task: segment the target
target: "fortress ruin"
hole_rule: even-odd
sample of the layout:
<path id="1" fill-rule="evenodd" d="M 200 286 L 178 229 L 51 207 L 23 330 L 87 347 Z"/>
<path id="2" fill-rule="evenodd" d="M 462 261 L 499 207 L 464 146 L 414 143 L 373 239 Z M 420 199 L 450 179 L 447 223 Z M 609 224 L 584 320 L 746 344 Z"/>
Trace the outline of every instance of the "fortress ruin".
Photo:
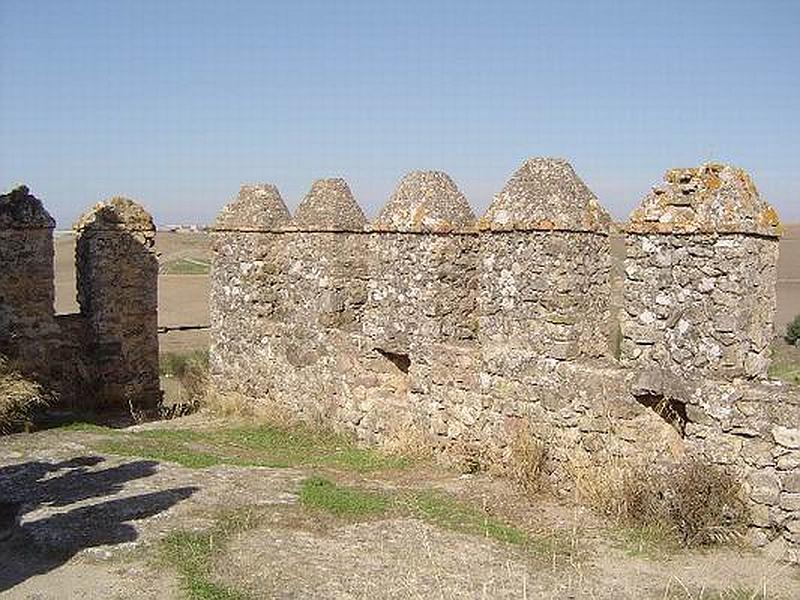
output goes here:
<path id="1" fill-rule="evenodd" d="M 151 217 L 141 206 L 122 197 L 98 204 L 76 222 L 76 251 L 77 297 L 81 313 L 55 315 L 54 308 L 53 220 L 40 201 L 23 186 L 0 197 L 0 353 L 11 359 L 23 372 L 38 381 L 57 396 L 59 407 L 106 411 L 149 411 L 157 406 L 161 398 L 158 367 L 157 308 L 157 261 L 154 250 L 155 228 Z"/>
<path id="2" fill-rule="evenodd" d="M 317 180 L 292 217 L 274 185 L 249 185 L 221 212 L 213 230 L 211 370 L 216 390 L 276 403 L 302 418 L 330 424 L 371 444 L 385 444 L 416 431 L 440 451 L 471 452 L 484 462 L 502 464 L 509 458 L 511 440 L 521 431 L 531 431 L 547 449 L 546 475 L 557 494 L 573 491 L 576 473 L 618 460 L 669 459 L 689 454 L 710 462 L 735 467 L 742 474 L 751 511 L 750 541 L 758 547 L 780 538 L 800 560 L 800 395 L 797 388 L 766 379 L 773 328 L 779 224 L 775 211 L 761 199 L 748 175 L 740 169 L 716 164 L 670 171 L 623 225 L 626 250 L 621 298 L 614 303 L 609 235 L 614 227 L 606 211 L 565 160 L 533 157 L 519 168 L 480 219 L 447 174 L 429 171 L 408 174 L 372 223 L 368 223 L 343 179 Z"/>
<path id="3" fill-rule="evenodd" d="M 430 171 L 407 174 L 376 218 L 369 224 L 343 179 L 317 180 L 292 217 L 274 185 L 245 185 L 213 226 L 210 369 L 214 391 L 281 406 L 299 418 L 325 423 L 374 446 L 418 439 L 444 453 L 473 455 L 483 464 L 506 465 L 514 438 L 531 434 L 546 448 L 545 477 L 556 494 L 573 493 L 581 474 L 618 461 L 673 460 L 688 455 L 733 468 L 741 475 L 750 509 L 749 539 L 754 545 L 785 544 L 790 559 L 800 562 L 800 394 L 797 387 L 767 379 L 773 327 L 779 224 L 775 211 L 761 199 L 748 175 L 740 169 L 714 164 L 670 171 L 622 226 L 626 249 L 621 281 L 614 282 L 610 236 L 617 231 L 607 212 L 566 161 L 534 157 L 520 166 L 480 219 L 447 174 Z M 53 314 L 53 220 L 38 200 L 23 186 L 0 198 L 0 352 L 59 395 L 62 405 L 102 410 L 148 410 L 158 406 L 157 271 L 153 220 L 138 204 L 118 197 L 96 206 L 76 223 L 79 314 Z"/>

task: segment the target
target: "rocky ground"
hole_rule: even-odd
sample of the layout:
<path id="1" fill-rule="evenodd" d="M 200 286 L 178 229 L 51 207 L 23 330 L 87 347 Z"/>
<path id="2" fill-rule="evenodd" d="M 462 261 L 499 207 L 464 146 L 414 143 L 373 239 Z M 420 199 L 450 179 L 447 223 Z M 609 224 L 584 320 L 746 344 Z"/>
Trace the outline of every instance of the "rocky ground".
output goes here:
<path id="1" fill-rule="evenodd" d="M 483 475 L 466 476 L 420 460 L 397 460 L 352 447 L 347 440 L 302 429 L 211 421 L 194 417 L 117 430 L 82 425 L 0 438 L 0 501 L 21 503 L 21 525 L 0 547 L 0 597 L 7 598 L 492 598 L 800 598 L 800 568 L 773 561 L 769 555 L 733 546 L 702 550 L 679 550 L 661 538 L 608 523 L 581 507 L 527 494 L 508 482 Z"/>

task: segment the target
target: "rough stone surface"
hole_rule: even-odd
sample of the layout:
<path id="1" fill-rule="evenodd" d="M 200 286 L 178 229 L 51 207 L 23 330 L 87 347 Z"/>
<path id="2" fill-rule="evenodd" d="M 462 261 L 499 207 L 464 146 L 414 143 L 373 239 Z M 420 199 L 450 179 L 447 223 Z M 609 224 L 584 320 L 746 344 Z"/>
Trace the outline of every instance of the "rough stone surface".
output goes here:
<path id="1" fill-rule="evenodd" d="M 327 216 L 277 232 L 217 232 L 212 286 L 212 378 L 218 389 L 239 391 L 255 401 L 274 400 L 302 418 L 330 424 L 372 444 L 408 443 L 417 436 L 444 452 L 472 455 L 477 462 L 503 466 L 509 462 L 515 438 L 532 434 L 548 449 L 544 475 L 557 493 L 574 493 L 576 472 L 596 470 L 605 461 L 671 460 L 690 453 L 740 474 L 752 509 L 750 540 L 764 546 L 779 537 L 794 553 L 798 536 L 791 526 L 800 487 L 800 458 L 791 429 L 800 421 L 800 395 L 796 386 L 752 381 L 765 373 L 774 306 L 776 243 L 762 232 L 680 233 L 629 231 L 621 362 L 610 344 L 610 255 L 605 214 L 565 162 L 533 159 L 514 176 L 476 229 L 465 201 L 447 175 L 419 172 L 405 178 L 368 232 L 321 230 Z"/>
<path id="2" fill-rule="evenodd" d="M 343 231 L 363 231 L 366 221 L 363 212 L 360 207 L 355 201 L 347 183 L 341 178 L 315 180 L 310 190 L 298 207 L 294 219 L 295 226 L 300 230 Z"/>
<path id="3" fill-rule="evenodd" d="M 104 408 L 123 410 L 152 408 L 159 400 L 157 320 L 157 264 L 153 248 L 155 228 L 151 217 L 141 206 L 129 200 L 118 198 L 98 204 L 78 221 L 76 252 L 80 314 L 54 315 L 53 230 L 55 223 L 39 201 L 24 186 L 0 198 L 0 353 L 14 360 L 26 374 L 39 381 L 61 406 L 72 406 L 85 409 Z"/>
<path id="4" fill-rule="evenodd" d="M 230 229 L 238 231 L 263 231 L 278 230 L 290 223 L 291 217 L 277 188 L 270 184 L 253 184 L 251 185 L 242 185 L 238 197 L 223 209 L 214 224 L 214 228 L 221 230 Z"/>
<path id="5" fill-rule="evenodd" d="M 611 219 L 596 197 L 576 174 L 569 162 L 563 159 L 538 157 L 528 159 L 513 175 L 501 192 L 496 195 L 486 214 L 478 223 L 481 228 L 506 231 L 551 230 L 597 232 L 609 233 Z"/>
<path id="6" fill-rule="evenodd" d="M 779 220 L 776 211 L 767 203 L 761 199 L 751 178 L 744 170 L 727 165 L 710 163 L 696 168 L 673 169 L 666 172 L 665 184 L 657 186 L 632 213 L 626 226 L 627 231 L 639 233 L 740 233 L 764 235 L 773 237 L 778 235 Z"/>
<path id="7" fill-rule="evenodd" d="M 408 232 L 447 232 L 468 228 L 474 224 L 475 218 L 467 200 L 447 174 L 435 171 L 416 171 L 410 173 L 403 178 L 387 204 L 372 224 L 373 231 Z"/>
<path id="8" fill-rule="evenodd" d="M 0 353 L 13 358 L 26 372 L 43 374 L 46 370 L 48 363 L 47 349 L 50 344 L 41 341 L 55 339 L 57 332 L 54 319 L 53 240 L 54 222 L 41 203 L 26 187 L 22 186 L 0 197 Z"/>
<path id="9" fill-rule="evenodd" d="M 158 265 L 155 253 L 155 227 L 151 217 L 139 204 L 124 198 L 113 198 L 107 202 L 99 203 L 76 222 L 76 269 L 79 305 L 93 335 L 92 352 L 96 369 L 96 391 L 92 396 L 98 405 L 125 411 L 130 406 L 151 410 L 160 400 L 158 361 L 158 339 L 157 292 Z"/>
<path id="10" fill-rule="evenodd" d="M 774 211 L 760 200 L 749 177 L 741 170 L 710 164 L 700 168 L 667 172 L 668 186 L 648 196 L 633 214 L 627 227 L 626 242 L 624 305 L 620 320 L 623 339 L 621 349 L 623 364 L 646 368 L 653 365 L 679 371 L 689 376 L 702 376 L 758 378 L 766 376 L 775 309 L 778 244 L 773 220 L 777 222 Z"/>

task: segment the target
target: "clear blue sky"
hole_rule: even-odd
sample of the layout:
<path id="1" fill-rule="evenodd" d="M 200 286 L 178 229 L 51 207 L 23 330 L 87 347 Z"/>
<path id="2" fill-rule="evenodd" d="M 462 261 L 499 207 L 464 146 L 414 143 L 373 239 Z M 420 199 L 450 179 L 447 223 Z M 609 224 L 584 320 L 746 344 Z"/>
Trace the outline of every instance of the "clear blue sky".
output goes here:
<path id="1" fill-rule="evenodd" d="M 316 177 L 343 175 L 369 215 L 382 205 L 401 176 L 411 169 L 445 169 L 454 179 L 479 211 L 526 156 L 565 156 L 615 216 L 623 218 L 668 168 L 719 159 L 749 169 L 762 193 L 787 220 L 800 221 L 800 4 L 797 0 L 738 2 L 571 2 L 266 2 L 146 0 L 86 1 L 0 0 L 0 188 L 27 182 L 64 228 L 88 205 L 114 194 L 141 199 L 160 222 L 209 221 L 244 181 L 276 183 L 293 208 Z"/>

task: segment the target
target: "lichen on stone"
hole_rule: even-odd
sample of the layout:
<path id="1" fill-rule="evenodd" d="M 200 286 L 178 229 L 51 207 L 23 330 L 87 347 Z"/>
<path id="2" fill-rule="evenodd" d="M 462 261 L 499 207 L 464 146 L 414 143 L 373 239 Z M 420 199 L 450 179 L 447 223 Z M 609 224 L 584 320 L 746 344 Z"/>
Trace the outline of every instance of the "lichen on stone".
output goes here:
<path id="1" fill-rule="evenodd" d="M 295 212 L 294 221 L 296 227 L 302 230 L 319 231 L 363 231 L 366 221 L 363 212 L 355 200 L 349 187 L 344 179 L 338 178 L 328 178 L 315 181 Z"/>
<path id="2" fill-rule="evenodd" d="M 0 229 L 51 229 L 55 227 L 55 222 L 42 204 L 40 200 L 30 193 L 28 187 L 22 185 L 5 194 L 0 196 Z"/>
<path id="3" fill-rule="evenodd" d="M 780 224 L 776 210 L 761 198 L 749 174 L 743 170 L 729 165 L 714 163 L 709 163 L 698 167 L 673 169 L 666 172 L 663 184 L 654 187 L 652 191 L 632 213 L 627 224 L 627 229 L 632 232 L 647 233 L 740 233 L 774 236 L 780 235 Z"/>
<path id="4" fill-rule="evenodd" d="M 559 158 L 535 157 L 527 159 L 494 198 L 484 217 L 479 220 L 479 228 L 487 230 L 514 231 L 545 230 L 582 231 L 608 233 L 612 221 L 596 197 L 578 176 L 568 161 Z"/>
<path id="5" fill-rule="evenodd" d="M 213 225 L 213 229 L 222 230 L 257 231 L 268 231 L 283 230 L 291 225 L 291 217 L 277 187 L 271 184 L 242 184 L 238 197 L 223 208 Z"/>
<path id="6" fill-rule="evenodd" d="M 417 232 L 448 232 L 470 228 L 474 223 L 475 217 L 467 200 L 452 180 L 446 173 L 435 171 L 415 171 L 406 175 L 400 182 L 397 188 L 372 225 L 372 229 L 376 231 Z"/>

